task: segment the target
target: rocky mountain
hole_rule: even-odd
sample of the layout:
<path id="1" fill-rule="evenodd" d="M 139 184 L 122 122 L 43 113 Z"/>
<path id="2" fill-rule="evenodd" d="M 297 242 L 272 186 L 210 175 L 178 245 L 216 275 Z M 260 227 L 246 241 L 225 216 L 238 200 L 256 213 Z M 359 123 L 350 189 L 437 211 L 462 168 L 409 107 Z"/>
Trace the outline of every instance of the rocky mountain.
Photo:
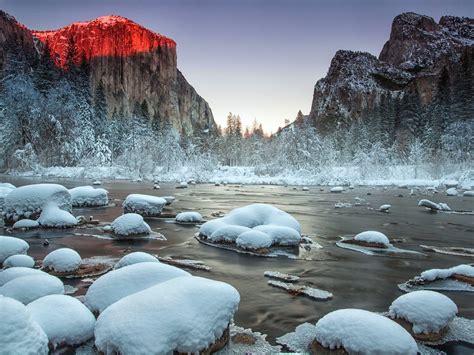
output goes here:
<path id="1" fill-rule="evenodd" d="M 369 113 L 377 108 L 383 99 L 400 100 L 408 95 L 415 95 L 424 106 L 433 101 L 439 89 L 439 85 L 442 75 L 447 76 L 448 90 L 452 92 L 458 82 L 464 80 L 472 82 L 472 78 L 465 78 L 465 72 L 473 73 L 474 66 L 474 19 L 462 17 L 443 16 L 438 23 L 430 17 L 411 13 L 404 13 L 394 18 L 389 40 L 385 44 L 378 58 L 368 53 L 339 50 L 333 58 L 327 76 L 315 84 L 310 119 L 321 132 L 333 130 L 336 126 L 350 123 L 361 118 L 364 113 Z"/>
<path id="2" fill-rule="evenodd" d="M 7 15 L 3 13 L 1 23 L 3 37 L 10 37 L 12 41 L 28 49 L 35 40 L 40 56 L 48 46 L 48 50 L 58 68 L 65 68 L 68 49 L 72 42 L 75 48 L 75 63 L 86 60 L 90 67 L 90 80 L 93 93 L 101 84 L 104 88 L 109 118 L 118 113 L 128 115 L 138 106 L 147 111 L 147 115 L 155 126 L 170 124 L 180 132 L 189 136 L 202 131 L 215 131 L 216 127 L 211 110 L 207 102 L 191 87 L 177 67 L 176 41 L 151 31 L 122 16 L 103 16 L 91 21 L 74 23 L 60 29 L 51 31 L 30 31 Z M 3 41 L 0 33 L 0 43 Z"/>

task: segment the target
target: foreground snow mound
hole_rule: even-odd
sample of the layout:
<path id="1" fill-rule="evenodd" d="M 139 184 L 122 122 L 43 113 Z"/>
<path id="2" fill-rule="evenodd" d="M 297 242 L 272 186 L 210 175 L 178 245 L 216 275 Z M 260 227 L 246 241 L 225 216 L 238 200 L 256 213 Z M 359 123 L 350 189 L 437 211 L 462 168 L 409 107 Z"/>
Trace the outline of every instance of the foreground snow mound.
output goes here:
<path id="1" fill-rule="evenodd" d="M 201 214 L 197 212 L 182 212 L 176 215 L 176 222 L 181 223 L 199 223 L 203 221 L 203 218 Z"/>
<path id="2" fill-rule="evenodd" d="M 256 230 L 252 230 L 247 232 L 240 234 L 236 241 L 237 246 L 245 250 L 255 250 L 269 248 L 272 244 L 272 238 L 267 234 Z"/>
<path id="3" fill-rule="evenodd" d="M 211 235 L 208 239 L 213 242 L 235 242 L 240 234 L 253 230 L 250 228 L 241 226 L 233 225 L 224 225 L 211 234 Z"/>
<path id="4" fill-rule="evenodd" d="M 6 236 L 0 236 L 0 264 L 2 263 L 10 256 L 18 254 L 25 254 L 29 248 L 29 244 L 23 240 L 18 238 Z"/>
<path id="5" fill-rule="evenodd" d="M 22 267 L 33 268 L 35 264 L 35 262 L 33 258 L 27 255 L 21 254 L 16 254 L 18 255 L 13 255 L 8 257 L 3 263 L 4 268 L 18 267 Z"/>
<path id="6" fill-rule="evenodd" d="M 167 204 L 167 200 L 163 198 L 155 196 L 150 195 L 136 194 L 132 194 L 127 196 L 127 197 L 123 203 L 123 206 L 125 213 L 136 213 L 145 216 L 151 217 L 160 215 L 164 206 Z"/>
<path id="7" fill-rule="evenodd" d="M 0 295 L 0 312 L 2 320 L 0 323 L 0 353 L 3 355 L 13 355 L 17 354 L 28 355 L 44 355 L 48 354 L 48 339 L 46 335 L 39 325 L 33 319 L 25 306 L 16 300 L 6 297 Z"/>
<path id="8" fill-rule="evenodd" d="M 179 277 L 149 288 L 118 301 L 103 312 L 98 318 L 95 331 L 96 345 L 99 351 L 109 354 L 114 352 L 124 354 L 168 354 L 174 351 L 181 352 L 197 352 L 207 348 L 225 334 L 240 301 L 240 296 L 236 289 L 225 283 L 197 277 Z"/>
<path id="9" fill-rule="evenodd" d="M 315 328 L 315 339 L 325 348 L 332 349 L 343 348 L 350 354 L 417 354 L 418 349 L 415 341 L 407 331 L 395 322 L 378 314 L 358 309 L 343 309 L 329 313 L 318 321 Z"/>
<path id="10" fill-rule="evenodd" d="M 18 221 L 13 224 L 13 229 L 30 229 L 39 227 L 39 223 L 35 220 L 25 219 L 23 219 Z"/>
<path id="11" fill-rule="evenodd" d="M 178 268 L 161 263 L 153 262 L 143 262 L 114 270 L 98 278 L 89 288 L 86 294 L 84 303 L 92 312 L 101 312 L 112 304 L 127 296 L 176 277 L 191 276 L 189 273 Z"/>
<path id="12" fill-rule="evenodd" d="M 422 333 L 426 334 L 434 332 L 438 332 L 447 326 L 450 321 L 455 317 L 458 311 L 456 304 L 451 299 L 444 295 L 437 292 L 421 290 L 423 291 L 415 291 L 398 297 L 391 305 L 389 309 L 389 316 L 392 318 L 398 318 L 403 319 L 412 324 L 413 333 L 417 334 Z"/>
<path id="13" fill-rule="evenodd" d="M 44 207 L 38 220 L 38 221 L 41 226 L 55 228 L 64 228 L 76 226 L 78 222 L 76 218 L 70 213 L 60 208 L 54 204 L 51 203 Z"/>
<path id="14" fill-rule="evenodd" d="M 32 216 L 39 215 L 45 206 L 52 203 L 61 209 L 70 212 L 71 210 L 71 196 L 69 192 L 64 186 L 56 184 L 34 184 L 20 187 L 11 191 L 5 198 L 4 207 L 4 211 L 7 219 L 14 220 L 25 218 L 29 218 Z"/>
<path id="15" fill-rule="evenodd" d="M 466 264 L 462 264 L 457 266 L 446 269 L 432 269 L 422 272 L 420 276 L 422 280 L 429 281 L 433 281 L 437 279 L 444 279 L 452 277 L 454 275 L 459 275 L 468 277 L 473 278 L 474 276 L 474 267 Z"/>
<path id="16" fill-rule="evenodd" d="M 139 263 L 148 262 L 159 262 L 159 260 L 154 256 L 150 254 L 143 252 L 134 252 L 129 254 L 128 254 L 123 257 L 116 263 L 114 267 L 115 269 L 119 269 L 123 267 Z"/>
<path id="17" fill-rule="evenodd" d="M 0 272 L 0 287 L 12 280 L 20 277 L 34 275 L 48 275 L 48 274 L 38 269 L 35 269 L 27 267 L 12 267 L 7 269 Z"/>
<path id="18" fill-rule="evenodd" d="M 389 240 L 383 233 L 376 231 L 365 231 L 356 235 L 354 238 L 356 241 L 368 243 L 372 244 L 384 245 L 382 246 L 388 247 L 391 245 Z"/>
<path id="19" fill-rule="evenodd" d="M 64 294 L 64 286 L 61 280 L 54 276 L 46 274 L 39 274 L 37 275 L 32 275 L 15 278 L 12 280 L 4 284 L 0 289 L 0 294 L 13 298 L 25 304 L 27 304 L 37 299 L 47 295 L 56 294 Z"/>
<path id="20" fill-rule="evenodd" d="M 69 272 L 76 271 L 79 267 L 82 261 L 81 257 L 75 250 L 68 248 L 61 248 L 51 252 L 44 258 L 43 263 L 43 267 L 57 272 Z"/>
<path id="21" fill-rule="evenodd" d="M 93 337 L 96 320 L 93 314 L 80 301 L 73 297 L 64 295 L 49 295 L 38 299 L 28 304 L 27 308 L 31 315 L 34 321 L 38 323 L 46 334 L 50 342 L 54 348 L 61 344 L 73 346 L 83 343 Z"/>
<path id="22" fill-rule="evenodd" d="M 72 200 L 72 207 L 87 207 L 108 206 L 108 191 L 104 189 L 100 188 L 94 188 L 91 186 L 78 186 L 80 187 L 73 188 L 69 190 Z"/>
<path id="23" fill-rule="evenodd" d="M 147 235 L 151 233 L 151 229 L 147 223 L 146 223 L 141 215 L 134 213 L 128 213 L 117 218 L 112 222 L 111 227 L 112 232 L 118 236 L 124 237 L 138 235 Z"/>

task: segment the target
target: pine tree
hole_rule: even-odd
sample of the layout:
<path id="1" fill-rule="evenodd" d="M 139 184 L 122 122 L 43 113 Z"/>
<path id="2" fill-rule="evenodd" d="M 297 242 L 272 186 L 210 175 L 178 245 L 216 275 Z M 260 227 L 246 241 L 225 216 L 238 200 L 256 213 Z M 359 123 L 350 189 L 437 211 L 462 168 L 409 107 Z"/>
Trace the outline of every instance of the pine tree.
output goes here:
<path id="1" fill-rule="evenodd" d="M 98 85 L 95 91 L 93 104 L 94 112 L 94 121 L 93 119 L 96 135 L 96 137 L 100 137 L 107 134 L 107 128 L 108 124 L 107 115 L 107 105 L 104 86 L 102 80 L 100 80 Z"/>

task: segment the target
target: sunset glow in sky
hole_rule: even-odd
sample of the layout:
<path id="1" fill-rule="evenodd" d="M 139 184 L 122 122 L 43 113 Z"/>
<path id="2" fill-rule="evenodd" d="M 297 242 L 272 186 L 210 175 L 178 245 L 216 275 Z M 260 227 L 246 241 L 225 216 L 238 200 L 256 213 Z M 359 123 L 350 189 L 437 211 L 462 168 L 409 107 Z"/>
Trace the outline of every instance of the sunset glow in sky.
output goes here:
<path id="1" fill-rule="evenodd" d="M 442 15 L 452 15 L 474 17 L 474 4 L 473 0 L 427 1 L 405 0 L 389 1 L 375 0 L 345 1 L 329 0 L 325 1 L 293 0 L 222 0 L 110 1 L 0 0 L 0 7 L 31 29 L 40 30 L 55 29 L 77 21 L 89 20 L 103 15 L 114 14 L 126 17 L 154 31 L 169 37 L 177 42 L 178 66 L 187 79 L 210 104 L 217 122 L 224 125 L 228 111 L 241 115 L 245 126 L 256 119 L 263 124 L 266 131 L 275 131 L 287 119 L 293 120 L 300 109 L 306 114 L 310 111 L 314 83 L 326 74 L 332 57 L 338 49 L 367 51 L 377 56 L 389 36 L 392 19 L 399 13 L 411 11 L 434 17 L 437 22 Z"/>

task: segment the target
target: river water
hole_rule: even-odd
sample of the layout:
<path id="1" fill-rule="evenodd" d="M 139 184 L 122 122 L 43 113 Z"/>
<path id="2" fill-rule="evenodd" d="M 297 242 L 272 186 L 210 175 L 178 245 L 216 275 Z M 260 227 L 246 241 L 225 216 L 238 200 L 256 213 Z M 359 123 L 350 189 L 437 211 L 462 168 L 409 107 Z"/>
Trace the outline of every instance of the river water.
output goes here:
<path id="1" fill-rule="evenodd" d="M 198 211 L 208 220 L 213 218 L 210 213 L 221 211 L 226 213 L 235 208 L 254 203 L 266 203 L 271 204 L 291 214 L 301 223 L 302 231 L 323 246 L 321 260 L 297 260 L 284 257 L 272 258 L 255 257 L 200 244 L 193 237 L 198 228 L 174 224 L 171 219 L 146 219 L 152 229 L 166 236 L 167 240 L 121 241 L 74 235 L 83 231 L 77 230 L 44 231 L 3 233 L 26 239 L 30 244 L 29 254 L 39 260 L 58 247 L 69 247 L 78 251 L 82 257 L 105 256 L 122 257 L 126 252 L 143 251 L 164 256 L 200 260 L 212 268 L 210 272 L 190 270 L 192 274 L 226 282 L 234 286 L 240 292 L 241 300 L 235 319 L 237 325 L 267 334 L 271 343 L 277 337 L 294 330 L 296 326 L 304 322 L 315 322 L 328 312 L 342 308 L 358 308 L 374 311 L 386 311 L 393 300 L 403 293 L 396 287 L 426 269 L 451 267 L 458 264 L 474 262 L 474 258 L 461 257 L 424 252 L 426 256 L 404 254 L 397 257 L 369 256 L 337 247 L 335 243 L 341 235 L 353 235 L 365 230 L 378 230 L 393 238 L 404 238 L 405 242 L 395 244 L 399 248 L 422 252 L 421 245 L 474 247 L 474 216 L 442 213 L 431 214 L 418 207 L 416 202 L 421 198 L 429 198 L 435 201 L 446 202 L 455 210 L 474 210 L 474 197 L 448 197 L 443 193 L 434 196 L 422 195 L 410 197 L 408 189 L 358 187 L 342 194 L 329 193 L 329 188 L 312 187 L 309 192 L 281 186 L 228 186 L 198 185 L 183 189 L 176 189 L 174 184 L 161 184 L 161 190 L 152 190 L 152 183 L 140 183 L 109 181 L 100 186 L 109 191 L 109 198 L 116 206 L 104 208 L 74 209 L 73 215 L 90 215 L 108 224 L 122 213 L 121 202 L 129 193 L 140 193 L 161 196 L 172 195 L 177 198 L 168 211 Z M 334 293 L 334 299 L 323 302 L 316 302 L 308 298 L 289 295 L 285 291 L 268 286 L 263 274 L 267 269 L 301 276 L 300 282 Z M 2 182 L 11 182 L 17 186 L 41 182 L 59 183 L 69 188 L 90 184 L 92 181 L 1 177 Z M 446 294 L 459 306 L 459 316 L 474 319 L 473 294 L 456 292 Z M 364 198 L 374 210 L 364 206 L 335 209 L 334 204 L 340 201 L 354 202 L 355 197 Z M 388 214 L 375 211 L 381 204 L 392 204 L 392 209 Z M 50 240 L 49 246 L 43 246 L 44 237 Z M 74 285 L 73 281 L 66 280 L 66 284 Z"/>

